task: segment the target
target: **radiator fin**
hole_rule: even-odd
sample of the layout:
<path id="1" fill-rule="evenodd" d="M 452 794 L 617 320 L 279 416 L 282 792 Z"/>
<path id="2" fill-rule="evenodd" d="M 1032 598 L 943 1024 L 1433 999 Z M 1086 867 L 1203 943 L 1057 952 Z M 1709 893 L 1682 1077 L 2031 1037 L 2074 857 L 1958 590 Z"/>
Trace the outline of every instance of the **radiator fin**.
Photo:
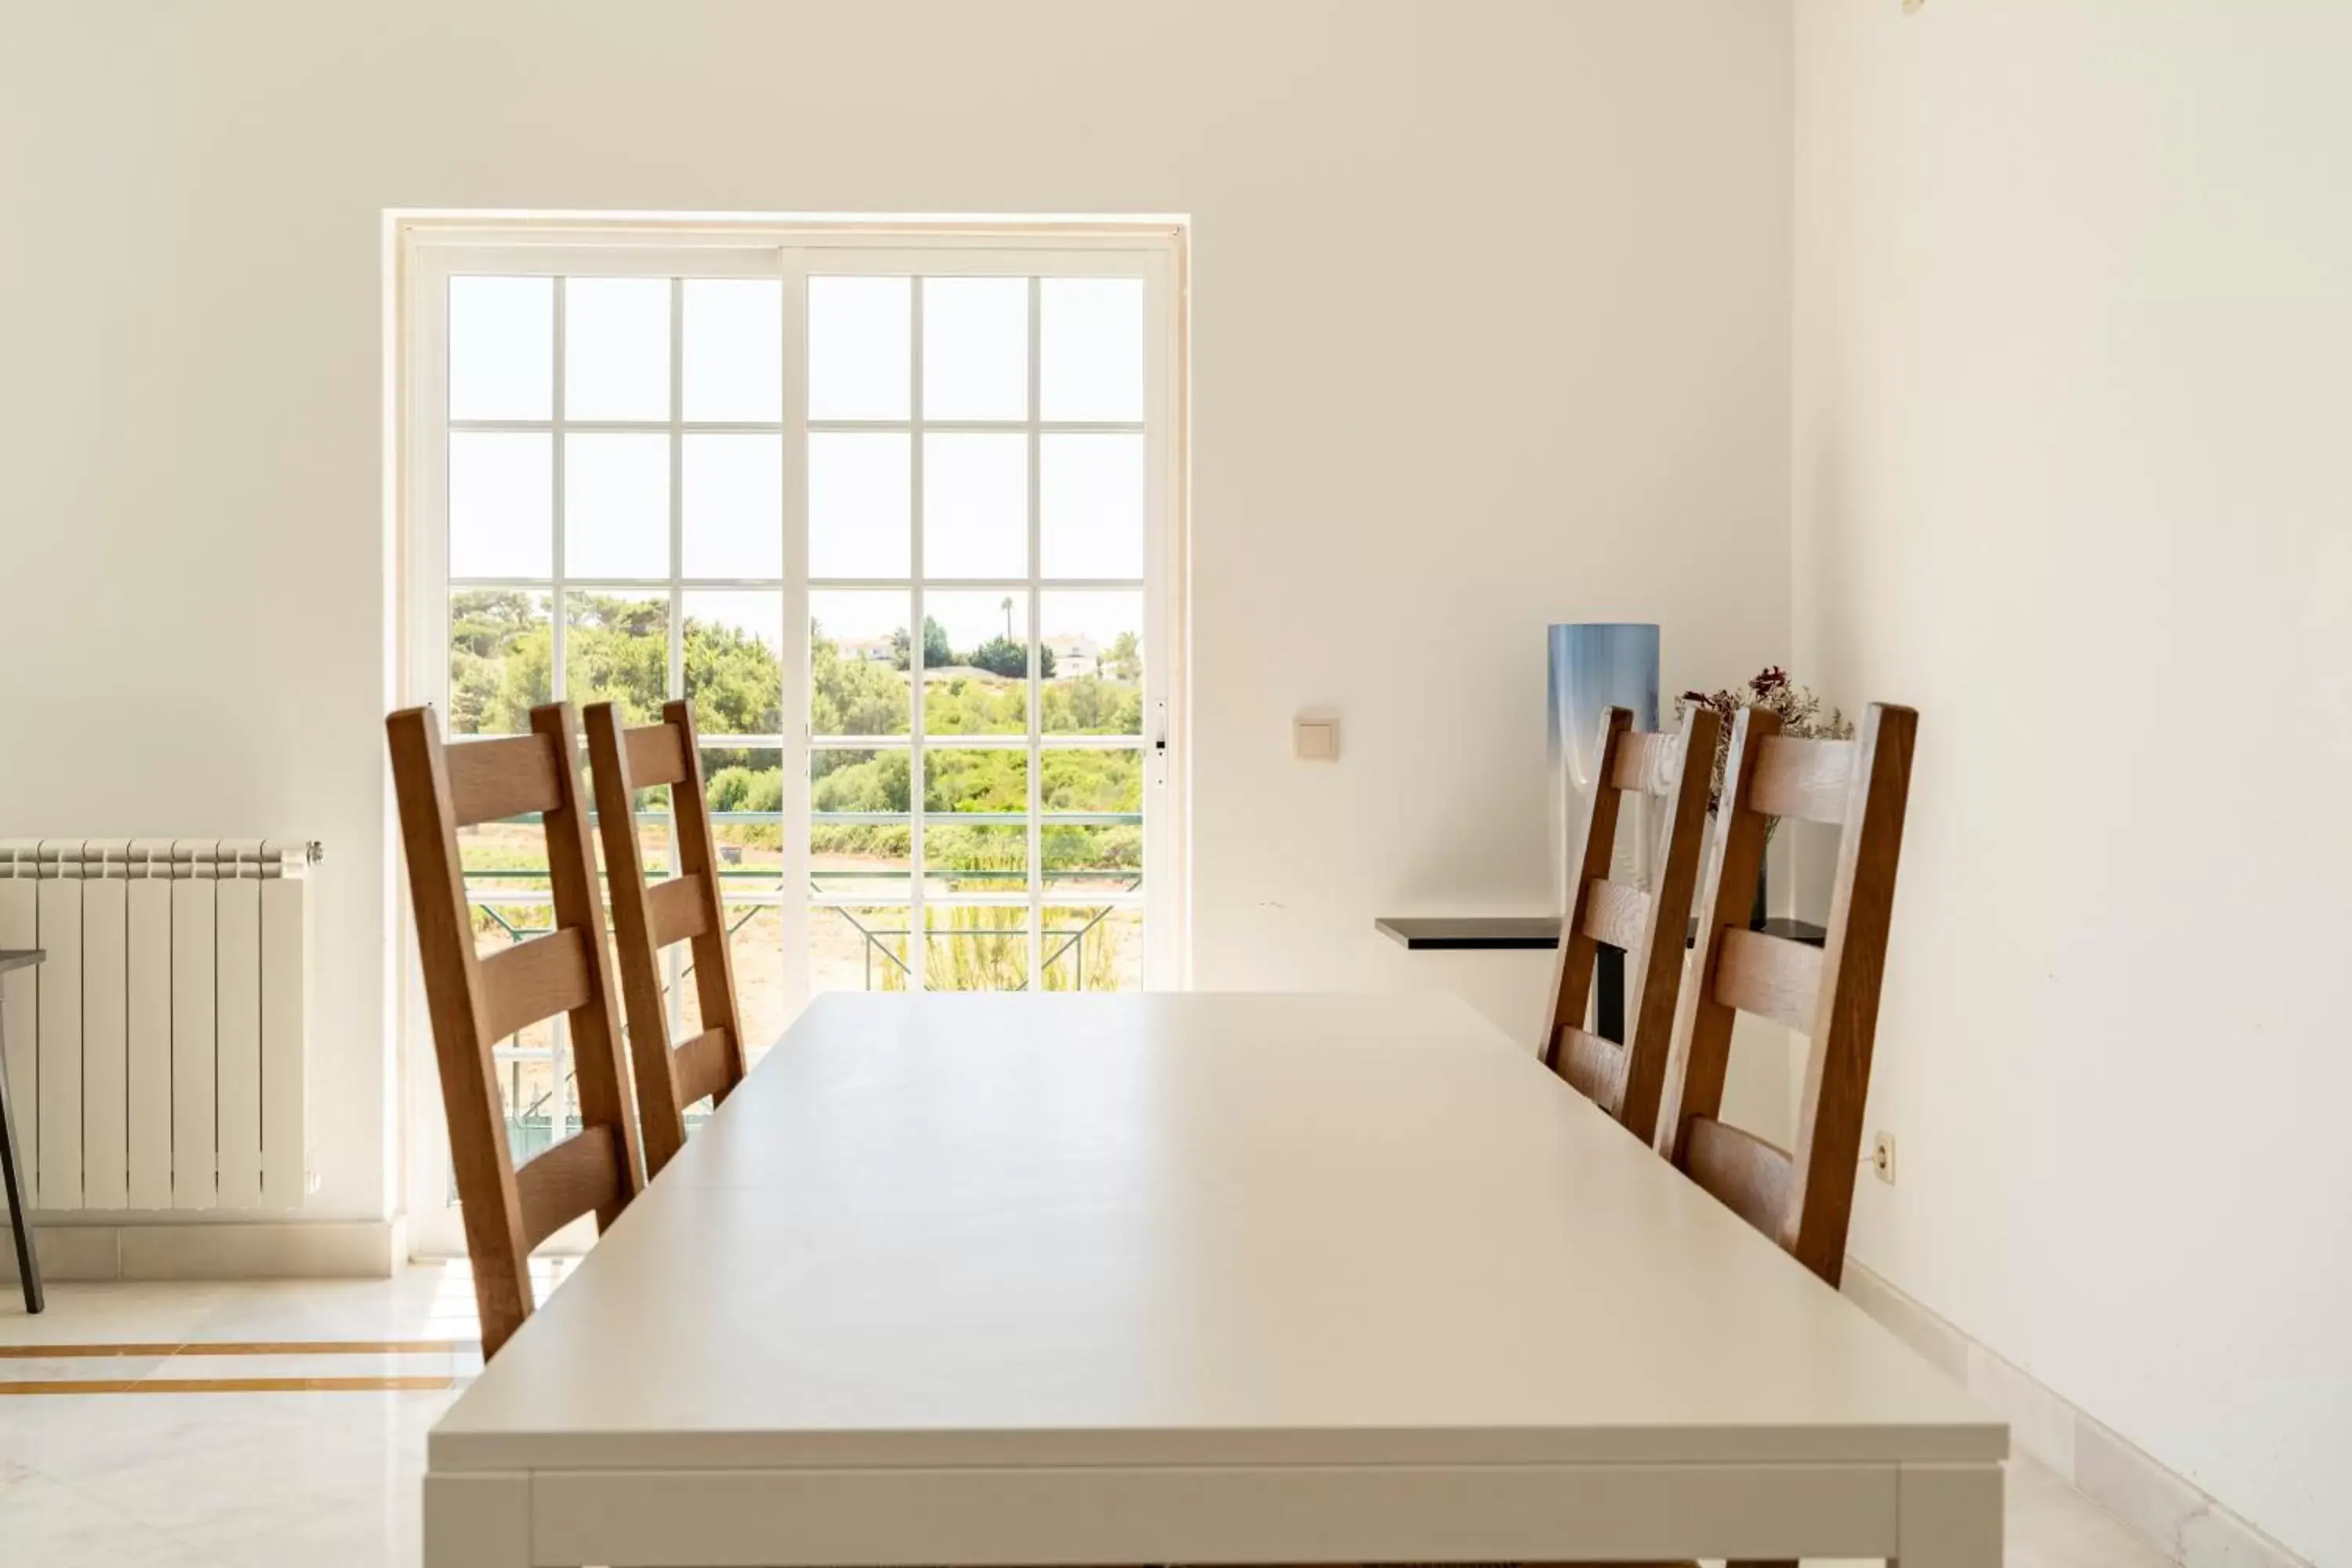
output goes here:
<path id="1" fill-rule="evenodd" d="M 58 880 L 39 883 L 37 902 L 38 942 L 47 956 L 35 975 L 38 1021 L 37 1120 L 42 1131 L 37 1151 L 27 1162 L 37 1173 L 36 1205 L 45 1209 L 74 1209 L 81 1207 L 82 1123 L 82 935 L 80 887 Z"/>
<path id="2" fill-rule="evenodd" d="M 42 948 L 47 959 L 37 970 L 0 982 L 0 1015 L 6 1026 L 5 1071 L 39 1210 L 293 1209 L 304 1199 L 310 942 L 308 886 L 316 847 L 274 840 L 0 840 L 0 948 Z"/>
<path id="3" fill-rule="evenodd" d="M 173 1208 L 199 1210 L 214 1208 L 216 1196 L 217 993 L 215 988 L 217 929 L 215 890 L 211 885 L 190 879 L 173 883 L 172 1020 L 173 1148 Z"/>
<path id="4" fill-rule="evenodd" d="M 172 1207 L 172 885 L 166 880 L 142 879 L 125 885 L 129 908 L 126 976 L 128 1037 L 127 1112 L 129 1207 L 144 1211 Z"/>
<path id="5" fill-rule="evenodd" d="M 127 1006 L 128 880 L 104 879 L 80 883 L 83 947 L 82 1202 L 91 1209 L 121 1209 L 128 1204 Z"/>
<path id="6" fill-rule="evenodd" d="M 215 884 L 215 1112 L 218 1161 L 216 1202 L 224 1208 L 256 1208 L 261 1196 L 261 1002 L 259 881 L 226 879 Z"/>

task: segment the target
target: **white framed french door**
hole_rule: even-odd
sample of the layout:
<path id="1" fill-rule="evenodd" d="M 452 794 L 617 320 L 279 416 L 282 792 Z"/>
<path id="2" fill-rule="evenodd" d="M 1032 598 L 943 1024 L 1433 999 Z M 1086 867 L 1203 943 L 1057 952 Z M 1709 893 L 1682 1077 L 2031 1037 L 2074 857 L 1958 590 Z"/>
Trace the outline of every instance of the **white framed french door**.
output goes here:
<path id="1" fill-rule="evenodd" d="M 420 224 L 403 232 L 400 350 L 402 701 L 436 704 L 450 741 L 519 731 L 533 702 L 614 700 L 637 723 L 676 696 L 694 705 L 722 848 L 735 973 L 754 1055 L 818 992 L 845 989 L 1130 990 L 1183 984 L 1179 240 L 1171 232 L 822 230 L 771 226 L 482 227 Z M 403 956 L 409 1214 L 421 1251 L 461 1251 L 425 1013 Z M 549 920 L 539 825 L 516 821 L 465 834 L 467 890 L 485 948 L 527 940 Z M 499 1046 L 511 1137 L 520 1158 L 577 1125 L 561 1019 Z M 650 868 L 670 867 L 667 803 L 651 799 L 637 822 Z M 675 1027 L 693 1023 L 683 948 L 669 954 Z"/>

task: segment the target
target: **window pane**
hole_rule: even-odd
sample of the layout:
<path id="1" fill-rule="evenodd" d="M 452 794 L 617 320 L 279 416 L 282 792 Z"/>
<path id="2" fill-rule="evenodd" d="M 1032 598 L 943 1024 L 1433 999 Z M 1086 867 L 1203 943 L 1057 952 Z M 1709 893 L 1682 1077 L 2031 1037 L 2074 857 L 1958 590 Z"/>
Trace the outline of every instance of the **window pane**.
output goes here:
<path id="1" fill-rule="evenodd" d="M 1025 578 L 1027 574 L 1027 436 L 1017 434 L 927 433 L 924 438 L 924 574 L 927 578 Z"/>
<path id="2" fill-rule="evenodd" d="M 467 896 L 498 903 L 502 898 L 515 900 L 488 912 L 478 907 L 473 915 L 478 939 L 486 932 L 500 932 L 497 945 L 511 945 L 512 938 L 503 934 L 509 925 L 526 932 L 551 929 L 552 921 L 546 836 L 538 814 L 519 818 L 478 824 L 461 828 L 458 834 L 461 867 Z"/>
<path id="3" fill-rule="evenodd" d="M 960 894 L 1024 893 L 1027 885 L 1027 826 L 1022 823 L 944 823 L 934 821 L 926 823 L 924 840 L 925 895 L 927 899 Z"/>
<path id="4" fill-rule="evenodd" d="M 740 1024 L 747 1067 L 755 1064 L 784 1029 L 784 962 L 780 910 L 772 904 L 737 902 L 724 905 L 735 1004 Z M 700 998 L 690 944 L 680 946 L 679 1005 L 680 1025 L 674 1038 L 681 1041 L 703 1031 Z"/>
<path id="5" fill-rule="evenodd" d="M 529 709 L 550 700 L 551 674 L 551 621 L 550 595 L 543 592 L 495 589 L 455 591 L 450 597 L 450 660 L 446 713 L 449 735 L 520 734 L 529 731 Z"/>
<path id="6" fill-rule="evenodd" d="M 604 700 L 616 702 L 626 726 L 640 726 L 657 721 L 667 691 L 668 599 L 667 595 L 576 591 L 568 594 L 565 662 L 567 697 L 577 708 Z"/>
<path id="7" fill-rule="evenodd" d="M 1019 748 L 979 749 L 930 747 L 926 750 L 924 760 L 924 809 L 927 814 L 1004 814 L 1022 817 L 1027 814 L 1028 756 Z"/>
<path id="8" fill-rule="evenodd" d="M 1025 988 L 1028 979 L 1028 909 L 1022 907 L 930 907 L 925 909 L 926 943 L 925 964 L 926 988 L 934 991 L 1006 991 Z"/>
<path id="9" fill-rule="evenodd" d="M 552 412 L 553 279 L 548 278 L 461 277 L 449 279 L 448 414 L 452 419 L 551 419 Z"/>
<path id="10" fill-rule="evenodd" d="M 1139 748 L 1046 750 L 1041 756 L 1041 875 L 1049 890 L 1067 898 L 1098 892 L 1138 890 L 1143 883 L 1142 752 Z"/>
<path id="11" fill-rule="evenodd" d="M 810 753 L 812 817 L 810 830 L 811 889 L 819 895 L 868 899 L 904 899 L 909 891 L 911 831 L 908 815 L 910 756 L 907 750 L 856 751 L 819 748 Z"/>
<path id="12" fill-rule="evenodd" d="M 910 416 L 911 314 L 910 279 L 904 278 L 812 278 L 809 282 L 809 416 L 815 419 L 905 419 Z"/>
<path id="13" fill-rule="evenodd" d="M 1044 436 L 1041 449 L 1041 574 L 1050 577 L 1135 578 L 1142 576 L 1144 503 L 1144 437 L 1139 434 L 1065 434 Z"/>
<path id="14" fill-rule="evenodd" d="M 1047 907 L 1044 912 L 1042 952 L 1044 986 L 1046 991 L 1133 992 L 1142 989 L 1142 911 L 1133 907 Z"/>
<path id="15" fill-rule="evenodd" d="M 552 574 L 552 437 L 542 433 L 452 432 L 448 437 L 448 521 L 449 567 L 451 577 L 547 577 Z"/>
<path id="16" fill-rule="evenodd" d="M 568 420 L 667 419 L 669 412 L 670 376 L 669 346 L 671 285 L 667 279 L 618 278 L 568 279 L 565 287 L 565 416 Z"/>
<path id="17" fill-rule="evenodd" d="M 693 420 L 770 423 L 782 420 L 782 283 L 775 279 L 688 279 L 684 282 L 682 364 L 684 418 Z"/>
<path id="18" fill-rule="evenodd" d="M 906 433 L 813 433 L 809 437 L 809 484 L 810 575 L 818 578 L 905 578 L 910 569 L 910 443 Z"/>
<path id="19" fill-rule="evenodd" d="M 810 594 L 811 677 L 810 731 L 815 735 L 905 735 L 910 729 L 908 595 L 898 591 L 822 591 Z"/>
<path id="20" fill-rule="evenodd" d="M 691 591 L 683 595 L 683 642 L 685 692 L 692 704 L 697 728 L 706 735 L 780 735 L 782 730 L 782 605 L 781 593 L 769 591 L 727 592 Z"/>
<path id="21" fill-rule="evenodd" d="M 1040 823 L 1041 877 L 1044 886 L 1052 897 L 1074 898 L 1139 891 L 1144 877 L 1142 829 L 1139 814 L 1129 821 L 1077 823 L 1048 820 Z"/>
<path id="22" fill-rule="evenodd" d="M 923 281 L 923 416 L 931 420 L 1024 420 L 1027 416 L 1028 279 L 1020 278 L 933 278 Z"/>
<path id="23" fill-rule="evenodd" d="M 844 991 L 902 991 L 908 988 L 910 910 L 903 907 L 818 907 L 809 910 L 811 980 L 815 993 Z"/>
<path id="24" fill-rule="evenodd" d="M 509 1041 L 500 1043 L 496 1071 L 503 1104 L 510 1158 L 519 1165 L 546 1150 L 559 1136 L 554 1126 L 564 1090 L 557 1063 L 557 1019 L 549 1019 L 529 1027 Z M 456 1205 L 454 1181 L 446 1201 Z"/>
<path id="25" fill-rule="evenodd" d="M 699 758 L 719 864 L 719 879 L 731 925 L 743 919 L 756 903 L 773 903 L 782 892 L 782 776 L 781 751 L 772 748 L 721 749 L 704 747 Z M 735 951 L 739 963 L 745 952 L 739 937 Z M 698 1018 L 698 1010 L 690 1010 L 687 1016 Z M 745 982 L 739 973 L 739 991 Z"/>
<path id="26" fill-rule="evenodd" d="M 812 808 L 817 815 L 843 816 L 906 816 L 910 803 L 910 752 L 902 746 L 868 749 L 822 747 L 811 750 Z"/>
<path id="27" fill-rule="evenodd" d="M 669 437 L 659 434 L 572 434 L 565 440 L 565 556 L 569 575 L 611 578 L 667 577 L 669 570 Z"/>
<path id="28" fill-rule="evenodd" d="M 927 654 L 943 644 L 949 653 L 940 668 L 926 667 L 924 684 L 924 728 L 927 734 L 1024 734 L 1027 731 L 1029 638 L 1028 591 L 935 591 L 926 592 Z"/>
<path id="29" fill-rule="evenodd" d="M 1142 595 L 1132 591 L 1047 591 L 1041 595 L 1042 658 L 1046 666 L 1040 692 L 1040 727 L 1046 733 L 1141 735 L 1142 731 Z"/>
<path id="30" fill-rule="evenodd" d="M 782 574 L 783 539 L 781 436 L 744 434 L 689 434 L 683 437 L 682 513 L 682 572 L 691 577 L 780 578 Z"/>
<path id="31" fill-rule="evenodd" d="M 1041 754 L 1041 810 L 1049 813 L 1092 814 L 1140 814 L 1142 793 L 1142 752 L 1139 748 L 1048 749 Z"/>
<path id="32" fill-rule="evenodd" d="M 1046 420 L 1140 421 L 1143 417 L 1143 284 L 1137 279 L 1048 279 L 1040 282 L 1041 413 Z"/>
<path id="33" fill-rule="evenodd" d="M 503 1044 L 497 1068 L 504 1106 L 510 1156 L 518 1165 L 543 1152 L 562 1136 L 554 1123 L 561 1113 L 564 1087 L 559 1079 L 556 1018 L 531 1026 Z"/>

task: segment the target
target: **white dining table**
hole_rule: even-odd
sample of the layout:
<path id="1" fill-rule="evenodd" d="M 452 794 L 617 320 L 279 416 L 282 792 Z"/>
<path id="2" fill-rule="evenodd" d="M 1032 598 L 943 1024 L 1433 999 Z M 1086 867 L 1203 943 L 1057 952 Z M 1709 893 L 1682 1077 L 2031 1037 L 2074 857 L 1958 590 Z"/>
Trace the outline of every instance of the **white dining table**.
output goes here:
<path id="1" fill-rule="evenodd" d="M 1887 1332 L 1666 1164 L 1459 1001 L 1430 994 L 844 995 L 818 999 L 430 1433 L 424 1495 L 426 1568 L 1400 1563 L 1811 1556 L 1900 1559 L 1906 1568 L 1984 1568 L 2000 1561 L 2005 1427 Z"/>

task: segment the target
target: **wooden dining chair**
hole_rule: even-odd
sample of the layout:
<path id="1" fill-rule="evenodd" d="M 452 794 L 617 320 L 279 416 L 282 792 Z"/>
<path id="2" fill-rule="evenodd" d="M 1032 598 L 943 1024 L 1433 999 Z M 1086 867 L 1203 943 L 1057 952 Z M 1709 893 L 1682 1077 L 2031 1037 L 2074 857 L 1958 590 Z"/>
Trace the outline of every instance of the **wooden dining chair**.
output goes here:
<path id="1" fill-rule="evenodd" d="M 1909 708 L 1873 703 L 1852 741 L 1800 740 L 1780 735 L 1777 717 L 1753 709 L 1738 714 L 1727 768 L 1718 849 L 1701 905 L 1698 964 L 1682 999 L 1660 1125 L 1659 1149 L 1670 1161 L 1834 1288 L 1840 1282 L 1854 1186 L 1917 719 Z M 1820 949 L 1748 929 L 1748 916 L 1772 816 L 1825 823 L 1843 827 L 1825 945 Z M 1811 1037 L 1795 1149 L 1789 1152 L 1719 1120 L 1735 1016 L 1742 1011 L 1768 1017 Z"/>
<path id="2" fill-rule="evenodd" d="M 1653 1141 L 1685 963 L 1687 922 L 1705 846 L 1707 795 L 1721 721 L 1715 710 L 1694 704 L 1675 733 L 1633 731 L 1629 710 L 1610 707 L 1601 716 L 1594 778 L 1580 837 L 1569 846 L 1571 893 L 1557 950 L 1550 1016 L 1544 1034 L 1546 1065 L 1646 1142 Z M 1631 794 L 1662 798 L 1664 816 L 1656 829 L 1664 852 L 1650 891 L 1609 879 L 1622 803 Z M 1621 1043 L 1583 1027 L 1601 943 L 1622 949 L 1635 1000 Z"/>
<path id="3" fill-rule="evenodd" d="M 561 1226 L 588 1212 L 607 1227 L 642 1186 L 637 1143 L 614 1015 L 589 822 L 579 787 L 573 716 L 568 702 L 533 708 L 529 734 L 445 747 L 432 709 L 413 707 L 386 718 L 393 775 L 451 1152 L 474 1279 L 485 1356 L 493 1356 L 533 1310 L 529 1253 Z M 459 829 L 534 813 L 541 816 L 555 927 L 503 951 L 478 956 L 462 872 Z M 517 1167 L 511 1155 L 493 1045 L 560 1012 L 568 1017 L 582 1130 Z"/>
<path id="4" fill-rule="evenodd" d="M 721 899 L 719 863 L 700 765 L 697 732 L 688 702 L 669 701 L 658 724 L 625 730 L 614 703 L 591 704 L 584 714 L 615 931 L 648 1177 L 656 1176 L 684 1144 L 686 1108 L 707 1097 L 721 1102 L 743 1077 L 747 1067 Z M 677 876 L 647 884 L 634 805 L 640 789 L 668 788 Z M 688 941 L 702 1029 L 673 1047 L 660 970 L 663 949 Z"/>

